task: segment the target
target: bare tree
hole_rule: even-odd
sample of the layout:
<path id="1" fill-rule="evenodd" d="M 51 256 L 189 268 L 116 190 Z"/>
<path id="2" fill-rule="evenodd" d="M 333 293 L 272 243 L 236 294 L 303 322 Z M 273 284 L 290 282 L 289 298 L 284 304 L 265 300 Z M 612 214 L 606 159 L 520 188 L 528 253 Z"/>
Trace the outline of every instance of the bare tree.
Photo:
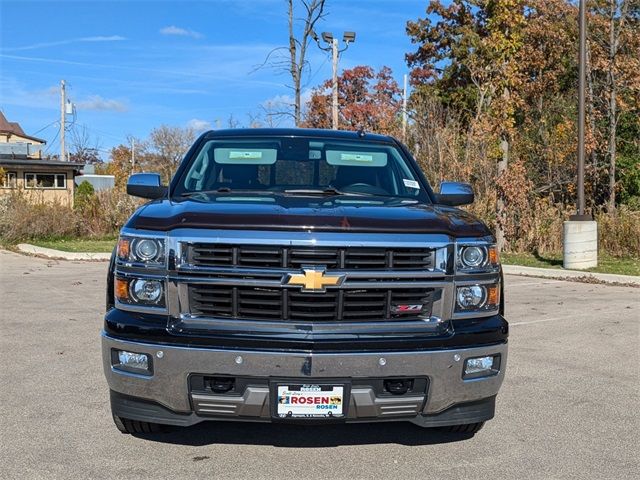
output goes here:
<path id="1" fill-rule="evenodd" d="M 303 83 L 303 75 L 308 66 L 307 58 L 307 50 L 313 35 L 315 24 L 325 16 L 325 0 L 287 0 L 288 6 L 288 28 L 289 38 L 288 47 L 278 47 L 269 53 L 264 63 L 255 69 L 263 68 L 266 64 L 275 69 L 287 72 L 291 77 L 291 87 L 294 93 L 293 112 L 283 111 L 276 114 L 280 116 L 291 115 L 297 127 L 301 122 L 302 107 L 301 102 Z M 297 10 L 302 10 L 303 17 L 296 17 Z"/>
<path id="2" fill-rule="evenodd" d="M 160 172 L 164 181 L 168 182 L 178 166 L 184 155 L 193 143 L 195 139 L 195 131 L 191 128 L 185 128 L 162 125 L 151 132 L 149 142 L 151 151 L 145 160 L 145 167 L 149 167 Z"/>
<path id="3" fill-rule="evenodd" d="M 103 163 L 99 155 L 100 145 L 100 141 L 98 137 L 93 137 L 86 126 L 82 125 L 74 125 L 73 130 L 72 128 L 70 134 L 71 139 L 70 143 L 71 149 L 69 157 L 71 161 L 86 164 L 90 164 Z"/>

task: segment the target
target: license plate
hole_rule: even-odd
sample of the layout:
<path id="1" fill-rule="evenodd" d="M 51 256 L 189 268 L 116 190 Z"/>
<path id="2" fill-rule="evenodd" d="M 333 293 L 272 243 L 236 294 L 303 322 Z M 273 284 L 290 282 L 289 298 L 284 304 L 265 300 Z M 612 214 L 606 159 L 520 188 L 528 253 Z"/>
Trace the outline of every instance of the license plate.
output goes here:
<path id="1" fill-rule="evenodd" d="M 344 385 L 277 385 L 277 399 L 276 416 L 282 418 L 332 418 L 344 416 L 345 390 Z"/>

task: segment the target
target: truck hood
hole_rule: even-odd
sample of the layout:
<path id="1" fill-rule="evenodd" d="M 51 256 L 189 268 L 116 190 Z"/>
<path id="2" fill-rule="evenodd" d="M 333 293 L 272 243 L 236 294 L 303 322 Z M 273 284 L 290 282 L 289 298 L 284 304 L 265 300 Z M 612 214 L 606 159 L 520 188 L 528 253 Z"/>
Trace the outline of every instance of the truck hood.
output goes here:
<path id="1" fill-rule="evenodd" d="M 238 196 L 215 196 L 205 201 L 192 198 L 177 201 L 165 199 L 152 202 L 139 209 L 128 221 L 126 228 L 165 231 L 180 228 L 310 231 L 401 233 L 439 233 L 457 237 L 479 237 L 491 235 L 489 229 L 476 217 L 462 210 L 452 207 L 406 202 L 396 199 L 370 201 L 358 197 L 351 200 L 334 197 L 328 198 L 289 196 L 246 197 Z"/>

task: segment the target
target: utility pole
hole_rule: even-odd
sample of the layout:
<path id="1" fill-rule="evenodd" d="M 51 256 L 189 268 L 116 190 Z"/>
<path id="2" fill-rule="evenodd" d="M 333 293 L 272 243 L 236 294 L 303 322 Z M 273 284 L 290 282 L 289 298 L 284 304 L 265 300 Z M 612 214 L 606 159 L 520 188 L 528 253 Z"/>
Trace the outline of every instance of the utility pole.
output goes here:
<path id="1" fill-rule="evenodd" d="M 403 81 L 403 99 L 402 122 L 402 133 L 403 141 L 406 142 L 407 115 L 407 101 L 408 89 L 407 85 L 408 83 L 408 79 L 407 74 L 404 74 Z"/>
<path id="2" fill-rule="evenodd" d="M 66 109 L 66 93 L 65 80 L 61 80 L 60 88 L 61 88 L 60 119 L 60 134 L 61 138 L 60 143 L 60 161 L 66 161 L 65 138 L 65 131 L 66 127 L 65 123 Z"/>
<path id="3" fill-rule="evenodd" d="M 319 48 L 325 51 L 331 51 L 332 55 L 332 129 L 337 130 L 339 126 L 338 103 L 338 66 L 339 54 L 346 50 L 348 48 L 349 44 L 355 42 L 356 32 L 344 32 L 343 36 L 344 48 L 339 49 L 339 42 L 337 38 L 334 38 L 332 33 L 328 32 L 322 32 L 322 39 L 328 46 L 321 46 L 319 38 L 315 31 L 311 30 L 311 36 L 316 42 Z"/>
<path id="4" fill-rule="evenodd" d="M 332 128 L 336 131 L 338 128 L 338 60 L 338 39 L 333 37 L 332 42 Z"/>

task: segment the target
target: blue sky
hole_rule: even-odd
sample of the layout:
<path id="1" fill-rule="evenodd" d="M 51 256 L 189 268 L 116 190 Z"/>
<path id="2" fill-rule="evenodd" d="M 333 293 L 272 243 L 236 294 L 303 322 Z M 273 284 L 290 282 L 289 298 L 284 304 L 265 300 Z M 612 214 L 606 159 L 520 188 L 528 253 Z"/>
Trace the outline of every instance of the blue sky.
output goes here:
<path id="1" fill-rule="evenodd" d="M 59 111 L 58 84 L 64 78 L 68 85 L 68 96 L 77 106 L 76 125 L 84 125 L 93 137 L 99 138 L 101 148 L 105 153 L 111 146 L 125 142 L 128 135 L 144 139 L 151 129 L 161 124 L 217 128 L 227 126 L 231 114 L 243 124 L 249 124 L 249 114 L 259 114 L 261 104 L 270 101 L 287 101 L 291 94 L 286 75 L 269 68 L 255 69 L 271 50 L 287 43 L 286 0 L 135 1 L 58 1 L 0 0 L 0 107 L 9 121 L 18 121 L 27 133 L 47 139 L 50 153 L 59 151 L 57 138 Z M 357 40 L 341 58 L 341 69 L 366 64 L 376 67 L 391 66 L 399 83 L 406 70 L 404 55 L 413 48 L 405 32 L 406 21 L 424 16 L 428 0 L 327 0 L 327 16 L 317 30 L 341 35 L 344 30 L 357 31 Z M 309 89 L 329 77 L 331 65 L 326 53 L 311 45 L 308 58 L 311 67 L 305 82 Z M 291 121 L 285 120 L 281 126 L 289 126 Z"/>

